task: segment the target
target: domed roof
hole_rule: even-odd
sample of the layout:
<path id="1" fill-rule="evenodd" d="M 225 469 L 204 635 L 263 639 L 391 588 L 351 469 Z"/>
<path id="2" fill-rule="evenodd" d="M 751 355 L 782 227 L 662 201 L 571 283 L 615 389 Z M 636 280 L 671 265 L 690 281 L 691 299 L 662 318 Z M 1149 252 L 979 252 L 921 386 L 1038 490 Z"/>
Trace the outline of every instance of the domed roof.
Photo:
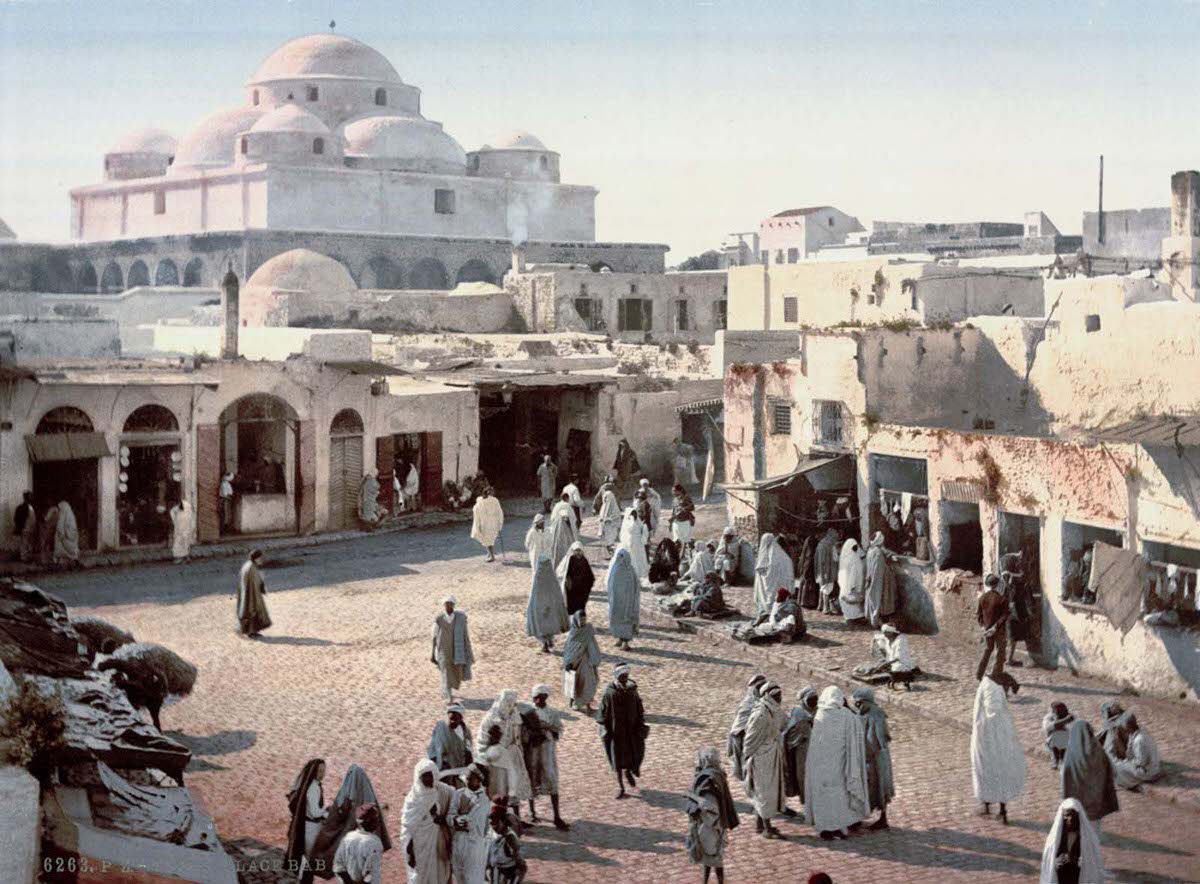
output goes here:
<path id="1" fill-rule="evenodd" d="M 544 151 L 548 150 L 541 140 L 529 132 L 516 130 L 505 134 L 483 145 L 482 150 L 525 150 Z"/>
<path id="2" fill-rule="evenodd" d="M 249 129 L 266 113 L 265 109 L 254 107 L 240 107 L 218 112 L 205 119 L 186 135 L 179 143 L 171 169 L 173 171 L 188 167 L 219 166 L 231 165 L 234 161 L 236 135 Z"/>
<path id="3" fill-rule="evenodd" d="M 347 294 L 357 290 L 357 286 L 349 272 L 340 262 L 325 255 L 306 249 L 295 249 L 275 256 L 264 263 L 246 281 L 246 288 L 272 289 L 311 292 L 322 294 Z"/>
<path id="4" fill-rule="evenodd" d="M 284 104 L 262 116 L 249 130 L 255 132 L 299 132 L 317 134 L 329 134 L 330 130 L 318 117 L 295 104 Z"/>
<path id="5" fill-rule="evenodd" d="M 420 118 L 393 116 L 376 116 L 362 119 L 347 125 L 344 130 L 347 156 L 395 161 L 395 168 L 416 171 L 464 173 L 466 164 L 466 155 L 459 143 L 442 129 L 441 124 Z"/>
<path id="6" fill-rule="evenodd" d="M 153 128 L 144 128 L 129 132 L 117 140 L 107 152 L 109 154 L 123 154 L 146 153 L 172 156 L 176 154 L 177 143 L 174 137 L 161 129 Z"/>
<path id="7" fill-rule="evenodd" d="M 401 78 L 389 61 L 378 51 L 355 39 L 333 34 L 315 34 L 291 40 L 274 51 L 261 65 L 249 82 L 253 84 L 278 80 L 311 79 L 324 77 L 367 80 L 377 82 L 402 83 Z"/>

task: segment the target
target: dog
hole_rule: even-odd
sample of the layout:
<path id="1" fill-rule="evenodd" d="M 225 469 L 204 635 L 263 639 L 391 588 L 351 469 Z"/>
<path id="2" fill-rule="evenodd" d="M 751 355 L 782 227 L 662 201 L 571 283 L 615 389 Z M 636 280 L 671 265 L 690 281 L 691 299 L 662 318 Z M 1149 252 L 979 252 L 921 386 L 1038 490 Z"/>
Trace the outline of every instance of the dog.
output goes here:
<path id="1" fill-rule="evenodd" d="M 912 688 L 912 683 L 919 670 L 914 669 L 907 671 L 892 671 L 888 672 L 889 678 L 888 686 L 890 690 L 896 690 L 898 685 L 903 684 L 906 690 L 911 692 Z"/>
<path id="2" fill-rule="evenodd" d="M 1020 685 L 1015 678 L 1005 671 L 991 676 L 992 680 L 998 684 L 1004 689 L 1006 696 L 1011 692 L 1014 696 L 1020 691 Z"/>

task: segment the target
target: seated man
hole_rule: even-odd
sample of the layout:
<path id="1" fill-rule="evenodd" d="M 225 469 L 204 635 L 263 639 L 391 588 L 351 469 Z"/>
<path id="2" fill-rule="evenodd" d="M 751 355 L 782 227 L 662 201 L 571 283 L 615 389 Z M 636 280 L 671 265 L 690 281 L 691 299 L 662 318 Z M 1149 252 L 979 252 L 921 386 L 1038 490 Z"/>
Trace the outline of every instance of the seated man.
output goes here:
<path id="1" fill-rule="evenodd" d="M 856 676 L 867 678 L 877 675 L 895 673 L 910 673 L 919 671 L 912 654 L 907 636 L 890 623 L 885 623 L 872 639 L 871 650 L 871 661 L 855 667 L 854 672 Z"/>
<path id="2" fill-rule="evenodd" d="M 1140 727 L 1135 715 L 1131 712 L 1125 715 L 1121 727 L 1126 737 L 1126 751 L 1123 759 L 1110 756 L 1117 785 L 1128 790 L 1135 791 L 1139 790 L 1142 783 L 1154 781 L 1162 777 L 1159 751 L 1155 742 L 1149 733 Z"/>
<path id="3" fill-rule="evenodd" d="M 735 629 L 734 636 L 750 643 L 762 643 L 776 639 L 785 644 L 790 643 L 806 634 L 806 627 L 801 610 L 796 599 L 787 588 L 780 588 L 769 612 L 760 615 L 753 625 L 743 631 Z"/>
<path id="4" fill-rule="evenodd" d="M 728 526 L 724 530 L 721 538 L 718 542 L 715 550 L 714 565 L 723 585 L 732 585 L 738 574 L 740 561 L 741 542 L 732 526 Z"/>
<path id="5" fill-rule="evenodd" d="M 665 578 L 651 584 L 651 590 L 653 594 L 661 596 L 672 596 L 680 593 L 679 582 L 679 576 L 677 572 L 671 571 Z"/>

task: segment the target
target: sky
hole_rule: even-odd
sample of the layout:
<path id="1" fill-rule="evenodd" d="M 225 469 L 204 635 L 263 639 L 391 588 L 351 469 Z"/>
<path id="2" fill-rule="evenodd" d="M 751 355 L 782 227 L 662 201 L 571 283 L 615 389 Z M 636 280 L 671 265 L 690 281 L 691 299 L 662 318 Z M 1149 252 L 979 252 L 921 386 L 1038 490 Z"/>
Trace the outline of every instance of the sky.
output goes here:
<path id="1" fill-rule="evenodd" d="M 291 37 L 329 30 L 362 39 L 386 55 L 405 81 L 422 88 L 422 109 L 470 151 L 505 130 L 528 129 L 561 154 L 563 181 L 596 186 L 598 239 L 668 243 L 670 264 L 717 245 L 727 232 L 753 230 L 763 217 L 790 207 L 833 204 L 862 220 L 1019 221 L 1025 211 L 1044 210 L 1064 233 L 1079 233 L 1082 212 L 1096 207 L 1098 155 L 1105 154 L 1105 206 L 1112 209 L 1168 205 L 1170 173 L 1200 165 L 1200 115 L 1190 112 L 1200 7 L 1193 2 L 986 2 L 766 2 L 762 0 L 464 0 L 435 2 L 196 0 L 0 0 L 0 215 L 23 239 L 57 241 L 68 238 L 69 188 L 100 179 L 104 151 L 127 130 L 156 125 L 180 137 L 210 112 L 245 102 L 241 86 L 270 52 Z"/>

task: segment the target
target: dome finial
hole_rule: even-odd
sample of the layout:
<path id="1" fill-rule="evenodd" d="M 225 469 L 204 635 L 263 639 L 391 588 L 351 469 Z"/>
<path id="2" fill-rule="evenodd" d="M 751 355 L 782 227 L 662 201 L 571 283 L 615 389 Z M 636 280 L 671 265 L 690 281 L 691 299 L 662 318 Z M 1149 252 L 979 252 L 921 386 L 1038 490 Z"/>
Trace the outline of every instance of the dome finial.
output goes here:
<path id="1" fill-rule="evenodd" d="M 336 21 L 331 19 L 329 26 L 331 33 L 335 30 L 336 25 Z"/>

